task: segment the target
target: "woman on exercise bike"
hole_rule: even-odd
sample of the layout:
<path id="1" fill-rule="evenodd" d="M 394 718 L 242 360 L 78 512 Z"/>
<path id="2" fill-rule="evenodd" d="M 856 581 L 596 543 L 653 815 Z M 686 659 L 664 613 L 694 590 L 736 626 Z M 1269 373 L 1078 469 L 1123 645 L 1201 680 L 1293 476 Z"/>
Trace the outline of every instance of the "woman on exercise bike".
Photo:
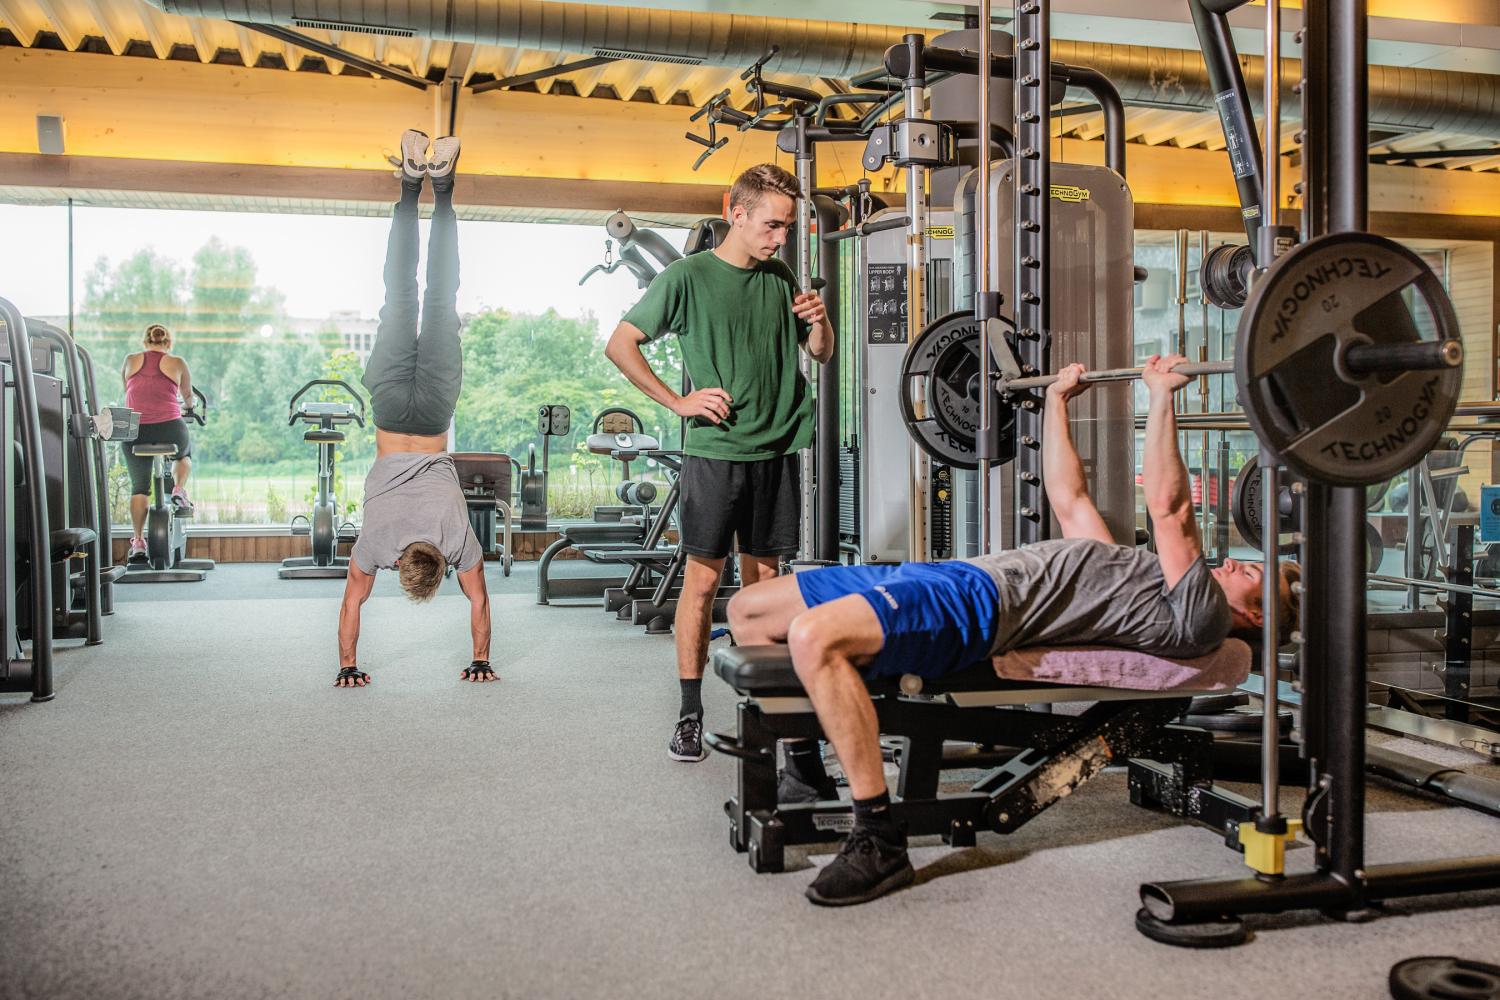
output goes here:
<path id="1" fill-rule="evenodd" d="M 126 405 L 141 414 L 138 438 L 121 446 L 131 481 L 130 511 L 133 527 L 128 559 L 132 562 L 146 561 L 146 545 L 143 535 L 149 501 L 152 459 L 132 454 L 132 445 L 151 443 L 172 443 L 178 447 L 172 470 L 173 487 L 170 500 L 176 510 L 191 511 L 191 504 L 185 491 L 185 484 L 191 471 L 190 442 L 182 400 L 193 400 L 190 370 L 185 360 L 171 353 L 173 336 L 162 324 L 152 324 L 146 328 L 143 340 L 145 350 L 128 355 L 123 366 Z"/>

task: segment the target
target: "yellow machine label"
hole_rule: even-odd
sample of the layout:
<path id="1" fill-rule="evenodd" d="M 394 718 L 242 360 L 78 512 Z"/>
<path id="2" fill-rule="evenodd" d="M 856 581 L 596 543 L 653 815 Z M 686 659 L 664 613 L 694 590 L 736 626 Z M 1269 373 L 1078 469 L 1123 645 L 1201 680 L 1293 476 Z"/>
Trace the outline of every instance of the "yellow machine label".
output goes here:
<path id="1" fill-rule="evenodd" d="M 1077 204 L 1090 200 L 1091 194 L 1089 189 L 1070 185 L 1051 185 L 1051 195 L 1053 199 L 1066 203 Z"/>
<path id="2" fill-rule="evenodd" d="M 954 239 L 954 227 L 950 226 L 931 226 L 924 231 L 928 239 Z"/>

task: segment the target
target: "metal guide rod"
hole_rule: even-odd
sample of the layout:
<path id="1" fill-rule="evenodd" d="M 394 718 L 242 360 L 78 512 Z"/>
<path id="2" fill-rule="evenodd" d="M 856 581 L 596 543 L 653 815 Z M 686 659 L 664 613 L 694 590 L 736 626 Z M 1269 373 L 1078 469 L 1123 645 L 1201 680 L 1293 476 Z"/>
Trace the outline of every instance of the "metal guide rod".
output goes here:
<path id="1" fill-rule="evenodd" d="M 1266 0 L 1264 83 L 1264 105 L 1265 113 L 1264 136 L 1263 196 L 1266 214 L 1265 225 L 1275 227 L 1279 222 L 1279 202 L 1280 92 L 1281 70 L 1279 50 L 1281 17 L 1279 0 Z M 1272 262 L 1268 260 L 1263 263 L 1267 266 Z"/>
<path id="2" fill-rule="evenodd" d="M 991 157 L 987 137 L 992 121 L 990 84 L 992 67 L 992 0 L 981 0 L 978 69 L 978 100 L 977 131 L 980 135 L 975 206 L 976 313 L 979 319 L 980 365 L 979 425 L 977 439 L 978 464 L 979 554 L 988 555 L 992 551 L 991 496 L 991 450 L 988 443 L 992 438 L 994 417 L 991 396 L 993 383 L 992 356 L 988 301 L 991 290 L 990 253 L 990 193 Z"/>
<path id="3" fill-rule="evenodd" d="M 1210 433 L 1205 431 L 1200 435 L 1201 467 L 1204 484 L 1202 510 L 1202 538 L 1207 540 L 1210 534 L 1211 508 L 1207 486 L 1210 457 Z M 1201 332 L 1202 338 L 1198 353 L 1198 362 L 1203 363 L 1209 360 L 1209 335 L 1210 319 L 1206 285 L 1200 279 Z M 1198 388 L 1200 403 L 1199 412 L 1207 412 L 1209 403 L 1209 380 L 1206 374 L 1199 377 Z M 1199 230 L 1200 265 L 1207 258 L 1210 238 L 1207 230 Z M 1215 551 L 1217 557 L 1222 558 L 1223 554 Z"/>
<path id="4" fill-rule="evenodd" d="M 1461 585 L 1441 581 L 1383 574 L 1369 573 L 1366 579 L 1392 585 L 1397 589 L 1430 590 L 1466 594 L 1473 596 L 1500 600 L 1500 589 Z"/>
<path id="5" fill-rule="evenodd" d="M 1262 601 L 1263 628 L 1262 657 L 1264 680 L 1262 727 L 1262 816 L 1258 824 L 1262 829 L 1277 832 L 1286 829 L 1279 808 L 1280 764 L 1279 752 L 1280 736 L 1276 653 L 1279 648 L 1278 614 L 1280 579 L 1278 554 L 1279 488 L 1275 457 L 1263 449 L 1261 454 L 1263 485 L 1262 489 L 1263 529 L 1262 550 L 1265 554 Z M 1279 215 L 1279 120 L 1280 62 L 1279 58 L 1280 0 L 1266 0 L 1264 108 L 1264 200 L 1268 217 L 1264 225 L 1276 227 Z"/>
<path id="6" fill-rule="evenodd" d="M 914 163 L 908 167 L 906 198 L 909 223 L 907 234 L 907 315 L 908 343 L 916 342 L 924 328 L 927 211 L 926 190 L 926 170 L 922 165 Z M 911 497 L 908 525 L 908 561 L 919 562 L 928 560 L 927 491 L 930 465 L 927 454 L 914 441 L 909 444 L 909 485 Z M 904 117 L 910 121 L 925 118 L 925 72 L 922 67 L 923 36 L 912 34 L 904 38 L 912 56 L 909 74 L 904 83 Z"/>
<path id="7" fill-rule="evenodd" d="M 1280 578 L 1278 553 L 1280 520 L 1278 470 L 1275 457 L 1263 449 L 1260 456 L 1262 481 L 1262 531 L 1261 548 L 1265 556 L 1262 584 L 1262 669 L 1264 677 L 1262 729 L 1262 815 L 1263 825 L 1279 825 L 1280 745 L 1277 663 L 1277 652 L 1280 648 L 1278 619 Z"/>
<path id="8" fill-rule="evenodd" d="M 795 236 L 798 242 L 798 286 L 801 293 L 812 291 L 811 246 L 814 176 L 813 147 L 807 136 L 807 117 L 799 115 L 795 125 L 797 136 L 796 174 L 801 195 L 798 199 Z M 814 508 L 812 496 L 814 481 L 813 449 L 803 449 L 799 456 L 801 479 L 801 504 L 800 557 L 805 560 L 814 557 Z M 800 353 L 799 366 L 804 377 L 811 379 L 812 361 L 805 351 Z M 818 484 L 818 488 L 826 488 L 829 484 Z M 817 442 L 816 447 L 824 447 L 824 442 Z"/>
<path id="9" fill-rule="evenodd" d="M 1016 8 L 1015 35 L 1014 109 L 1016 114 L 1014 174 L 1013 307 L 1016 324 L 1016 341 L 1022 370 L 1032 374 L 1050 370 L 1050 153 L 1051 57 L 1049 0 L 1025 0 Z M 1018 445 L 1014 464 L 1016 477 L 1015 546 L 1041 541 L 1049 533 L 1050 509 L 1042 484 L 1042 410 L 1037 400 L 1027 399 L 1017 409 L 1015 424 Z"/>
<path id="10" fill-rule="evenodd" d="M 1359 344 L 1351 346 L 1344 354 L 1343 365 L 1351 374 L 1361 375 L 1458 367 L 1463 362 L 1464 352 L 1460 340 L 1415 342 L 1407 344 Z M 1233 359 L 1208 362 L 1185 362 L 1173 367 L 1174 372 L 1189 376 L 1225 374 L 1235 371 Z M 1085 372 L 1081 379 L 1084 383 L 1130 381 L 1142 378 L 1144 368 L 1119 368 Z M 1000 392 L 1009 393 L 1044 388 L 1059 379 L 1057 374 L 1001 379 Z"/>

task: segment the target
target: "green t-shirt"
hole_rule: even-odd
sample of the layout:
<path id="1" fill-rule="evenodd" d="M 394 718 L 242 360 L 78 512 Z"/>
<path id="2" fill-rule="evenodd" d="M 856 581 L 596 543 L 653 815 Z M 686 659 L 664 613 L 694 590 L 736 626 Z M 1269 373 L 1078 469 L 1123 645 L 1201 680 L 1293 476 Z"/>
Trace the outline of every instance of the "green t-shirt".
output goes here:
<path id="1" fill-rule="evenodd" d="M 679 335 L 686 370 L 694 388 L 723 388 L 731 397 L 729 418 L 717 425 L 703 418 L 690 419 L 684 451 L 687 455 L 735 461 L 761 460 L 791 454 L 810 445 L 812 436 L 811 395 L 799 369 L 799 346 L 811 328 L 795 316 L 790 305 L 798 287 L 790 268 L 777 257 L 740 269 L 707 250 L 673 263 L 654 279 L 641 300 L 622 318 L 653 340 L 670 332 Z"/>

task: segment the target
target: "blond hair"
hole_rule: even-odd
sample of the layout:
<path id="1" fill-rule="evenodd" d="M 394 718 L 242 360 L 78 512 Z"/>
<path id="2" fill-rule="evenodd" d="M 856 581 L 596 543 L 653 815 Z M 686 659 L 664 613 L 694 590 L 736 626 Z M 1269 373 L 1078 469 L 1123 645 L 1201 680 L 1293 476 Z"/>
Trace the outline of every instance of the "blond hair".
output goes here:
<path id="1" fill-rule="evenodd" d="M 164 346 L 170 347 L 173 339 L 171 332 L 164 326 L 160 324 L 151 324 L 145 330 L 143 338 L 143 345 L 147 347 Z"/>
<path id="2" fill-rule="evenodd" d="M 740 174 L 733 183 L 729 195 L 729 206 L 731 210 L 738 205 L 750 211 L 759 205 L 767 193 L 780 193 L 795 201 L 801 198 L 802 193 L 797 178 L 783 168 L 771 163 L 763 163 L 749 168 Z"/>
<path id="3" fill-rule="evenodd" d="M 447 565 L 443 556 L 435 546 L 426 542 L 414 542 L 403 548 L 398 569 L 398 580 L 411 601 L 418 603 L 426 602 L 434 596 L 446 573 Z"/>

